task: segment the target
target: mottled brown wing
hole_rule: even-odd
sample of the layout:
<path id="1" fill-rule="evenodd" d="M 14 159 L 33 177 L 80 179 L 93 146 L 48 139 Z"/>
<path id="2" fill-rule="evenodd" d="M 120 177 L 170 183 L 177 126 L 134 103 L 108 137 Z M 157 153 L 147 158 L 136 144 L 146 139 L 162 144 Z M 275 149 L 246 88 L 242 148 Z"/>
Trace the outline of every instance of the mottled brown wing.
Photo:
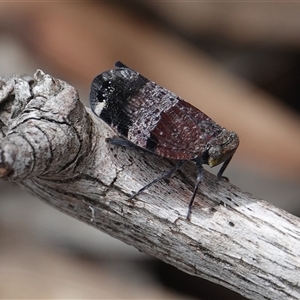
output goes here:
<path id="1" fill-rule="evenodd" d="M 158 155 L 172 159 L 183 160 L 190 160 L 202 155 L 206 149 L 207 144 L 210 140 L 221 132 L 222 128 L 206 115 L 188 103 L 180 99 L 173 107 L 161 113 L 160 118 L 156 126 L 152 131 L 147 143 L 147 148 Z"/>

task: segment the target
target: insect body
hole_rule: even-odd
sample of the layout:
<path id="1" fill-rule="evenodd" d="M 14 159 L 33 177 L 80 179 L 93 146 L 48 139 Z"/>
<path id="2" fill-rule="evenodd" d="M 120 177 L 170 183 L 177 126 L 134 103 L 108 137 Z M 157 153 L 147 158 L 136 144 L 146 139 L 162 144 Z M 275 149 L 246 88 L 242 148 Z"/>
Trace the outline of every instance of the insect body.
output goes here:
<path id="1" fill-rule="evenodd" d="M 162 157 L 177 160 L 177 164 L 172 168 L 145 186 L 128 199 L 132 199 L 153 184 L 168 177 L 182 166 L 185 161 L 195 161 L 198 173 L 193 194 L 189 204 L 188 219 L 190 218 L 191 210 L 196 193 L 203 176 L 203 164 L 207 164 L 211 167 L 223 163 L 217 176 L 220 178 L 228 165 L 239 144 L 239 137 L 234 131 L 229 131 L 215 123 L 212 119 L 196 108 L 173 93 L 153 82 L 121 63 L 117 61 L 116 68 L 102 73 L 93 80 L 90 95 L 90 101 L 93 112 L 115 130 L 118 135 L 126 139 L 114 138 L 110 141 L 114 144 L 126 146 L 134 145 Z"/>

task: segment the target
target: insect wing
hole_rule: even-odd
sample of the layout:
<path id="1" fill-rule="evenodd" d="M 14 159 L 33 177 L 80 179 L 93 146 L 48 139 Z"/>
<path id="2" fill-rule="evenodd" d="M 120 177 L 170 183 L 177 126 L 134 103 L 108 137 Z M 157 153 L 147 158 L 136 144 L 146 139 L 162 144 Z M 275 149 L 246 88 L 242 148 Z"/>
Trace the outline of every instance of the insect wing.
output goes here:
<path id="1" fill-rule="evenodd" d="M 137 72 L 126 67 L 125 65 L 117 63 L 117 69 L 106 71 L 96 77 L 93 81 L 90 96 L 91 107 L 95 114 L 98 116 L 110 126 L 120 135 L 124 137 L 132 143 L 155 154 L 172 159 L 185 160 L 190 160 L 200 156 L 205 152 L 207 143 L 221 132 L 222 128 L 206 115 L 168 90 L 145 78 Z"/>
<path id="2" fill-rule="evenodd" d="M 221 132 L 222 128 L 206 115 L 185 101 L 178 98 L 178 102 L 172 107 L 165 111 L 161 112 L 159 121 L 149 134 L 149 137 L 147 141 L 146 148 L 161 156 L 173 159 L 184 160 L 191 160 L 203 155 L 207 149 L 206 147 L 210 140 Z"/>

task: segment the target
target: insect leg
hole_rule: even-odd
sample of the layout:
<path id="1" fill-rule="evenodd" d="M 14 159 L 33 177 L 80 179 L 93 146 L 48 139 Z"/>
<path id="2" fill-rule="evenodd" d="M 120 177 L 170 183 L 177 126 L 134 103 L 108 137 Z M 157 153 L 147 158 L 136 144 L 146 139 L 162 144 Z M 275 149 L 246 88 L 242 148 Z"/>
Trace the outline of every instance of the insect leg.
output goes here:
<path id="1" fill-rule="evenodd" d="M 140 149 L 138 150 L 142 149 L 131 142 L 122 138 L 118 137 L 113 137 L 111 138 L 107 138 L 106 141 L 113 145 L 122 146 L 128 148 L 135 149 Z"/>
<path id="2" fill-rule="evenodd" d="M 131 196 L 129 197 L 128 201 L 132 200 L 134 198 L 142 192 L 147 189 L 154 184 L 160 181 L 169 177 L 175 172 L 179 169 L 181 168 L 185 161 L 180 160 L 180 161 L 177 162 L 176 165 L 167 171 L 163 173 L 158 177 L 152 181 L 135 193 Z"/>
<path id="3" fill-rule="evenodd" d="M 192 209 L 192 207 L 196 194 L 198 190 L 199 185 L 201 182 L 203 178 L 203 172 L 202 161 L 198 160 L 200 161 L 196 161 L 196 164 L 198 171 L 197 177 L 194 189 L 193 194 L 190 201 L 188 208 L 187 220 L 190 220 L 191 213 Z"/>
<path id="4" fill-rule="evenodd" d="M 222 176 L 222 175 L 229 164 L 232 158 L 232 156 L 229 158 L 224 162 L 217 175 L 218 179 L 224 179 L 228 181 L 229 181 L 227 177 L 226 176 Z"/>

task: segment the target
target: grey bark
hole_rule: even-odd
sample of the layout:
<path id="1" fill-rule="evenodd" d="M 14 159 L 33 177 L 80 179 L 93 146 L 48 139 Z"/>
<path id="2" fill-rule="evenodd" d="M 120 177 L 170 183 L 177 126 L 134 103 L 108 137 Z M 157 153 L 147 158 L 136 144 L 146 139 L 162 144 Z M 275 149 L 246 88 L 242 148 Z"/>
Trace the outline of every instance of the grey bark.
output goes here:
<path id="1" fill-rule="evenodd" d="M 201 277 L 222 285 L 239 293 L 250 299 L 300 299 L 300 288 L 299 283 L 300 273 L 300 223 L 298 218 L 242 191 L 228 182 L 220 181 L 212 174 L 205 172 L 204 178 L 195 201 L 190 222 L 186 218 L 188 201 L 191 196 L 195 179 L 195 169 L 192 163 L 188 163 L 169 180 L 160 182 L 141 194 L 132 202 L 125 201 L 131 194 L 172 166 L 172 162 L 141 151 L 109 145 L 105 138 L 115 136 L 114 132 L 81 103 L 75 88 L 38 70 L 33 78 L 16 76 L 8 78 L 0 78 L 0 178 L 18 183 L 56 208 L 117 238 L 190 274 Z"/>

